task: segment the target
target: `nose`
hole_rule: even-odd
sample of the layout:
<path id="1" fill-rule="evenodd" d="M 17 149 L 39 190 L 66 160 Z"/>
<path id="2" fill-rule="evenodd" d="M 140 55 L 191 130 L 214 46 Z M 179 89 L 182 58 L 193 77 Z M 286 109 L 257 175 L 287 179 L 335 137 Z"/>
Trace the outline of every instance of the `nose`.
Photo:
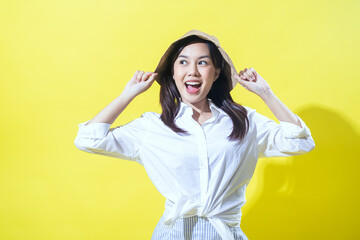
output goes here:
<path id="1" fill-rule="evenodd" d="M 198 70 L 197 65 L 198 64 L 194 63 L 190 65 L 189 68 L 188 75 L 191 76 L 198 76 L 199 74 Z"/>

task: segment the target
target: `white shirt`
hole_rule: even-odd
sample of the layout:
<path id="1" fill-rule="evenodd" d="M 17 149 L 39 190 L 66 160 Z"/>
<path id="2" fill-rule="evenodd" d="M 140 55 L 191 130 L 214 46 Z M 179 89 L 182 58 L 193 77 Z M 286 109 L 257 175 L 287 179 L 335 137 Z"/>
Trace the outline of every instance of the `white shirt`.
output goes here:
<path id="1" fill-rule="evenodd" d="M 88 121 L 79 124 L 78 134 L 74 142 L 77 148 L 86 152 L 135 161 L 143 165 L 149 177 L 158 190 L 166 199 L 165 207 L 166 225 L 171 226 L 178 218 L 197 215 L 207 218 L 223 239 L 233 239 L 228 226 L 240 226 L 241 214 L 241 208 L 245 203 L 245 190 L 254 172 L 258 157 L 290 156 L 303 154 L 312 150 L 315 145 L 309 129 L 300 117 L 301 127 L 291 123 L 282 121 L 278 123 L 258 113 L 253 109 L 245 106 L 250 123 L 249 131 L 242 142 L 228 140 L 233 124 L 229 116 L 209 99 L 210 109 L 213 116 L 201 125 L 192 118 L 193 111 L 191 107 L 182 102 L 175 122 L 177 126 L 187 131 L 190 135 L 183 135 L 174 132 L 161 121 L 159 113 L 147 112 L 140 117 L 124 125 L 113 128 L 107 123 L 94 123 L 86 126 Z"/>

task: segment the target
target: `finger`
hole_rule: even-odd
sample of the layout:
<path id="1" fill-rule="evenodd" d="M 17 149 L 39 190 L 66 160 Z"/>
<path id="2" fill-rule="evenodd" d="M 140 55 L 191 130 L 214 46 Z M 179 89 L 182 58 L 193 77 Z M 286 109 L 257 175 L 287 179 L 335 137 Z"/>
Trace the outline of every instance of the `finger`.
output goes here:
<path id="1" fill-rule="evenodd" d="M 252 79 L 251 75 L 250 75 L 248 70 L 246 67 L 244 71 L 244 76 L 245 76 L 247 80 L 251 81 Z"/>
<path id="2" fill-rule="evenodd" d="M 140 82 L 142 77 L 144 73 L 144 71 L 140 71 L 137 76 L 137 82 Z"/>
<path id="3" fill-rule="evenodd" d="M 132 79 L 136 81 L 137 80 L 137 76 L 140 71 L 138 70 L 136 70 L 132 78 Z"/>
<path id="4" fill-rule="evenodd" d="M 155 78 L 157 75 L 157 73 L 153 73 L 147 81 L 148 85 L 152 85 L 153 81 L 154 83 Z"/>
<path id="5" fill-rule="evenodd" d="M 244 71 L 239 72 L 241 73 L 241 77 L 243 80 L 247 80 L 248 82 L 249 78 L 248 74 Z"/>
<path id="6" fill-rule="evenodd" d="M 244 71 L 240 71 L 240 73 L 239 74 L 241 78 L 245 80 L 246 78 L 245 74 L 244 76 Z"/>
<path id="7" fill-rule="evenodd" d="M 257 73 L 254 68 L 249 68 L 250 71 L 256 80 L 257 74 Z"/>
<path id="8" fill-rule="evenodd" d="M 151 73 L 149 72 L 148 72 L 144 73 L 144 75 L 142 77 L 141 81 L 146 81 Z"/>
<path id="9" fill-rule="evenodd" d="M 136 77 L 140 71 L 138 70 L 136 70 L 133 76 Z"/>
<path id="10" fill-rule="evenodd" d="M 238 81 L 240 85 L 247 89 L 248 89 L 248 85 L 250 83 L 246 80 L 241 79 L 241 77 L 237 76 L 234 77 L 238 80 Z"/>

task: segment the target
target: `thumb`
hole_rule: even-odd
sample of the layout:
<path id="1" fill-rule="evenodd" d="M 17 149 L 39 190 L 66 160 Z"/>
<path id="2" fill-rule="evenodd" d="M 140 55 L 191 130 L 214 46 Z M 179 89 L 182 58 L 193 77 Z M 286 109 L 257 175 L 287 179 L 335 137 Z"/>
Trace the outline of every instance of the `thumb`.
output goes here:
<path id="1" fill-rule="evenodd" d="M 147 81 L 146 81 L 148 85 L 152 85 L 153 81 L 154 83 L 155 78 L 158 74 L 157 73 L 153 73 Z"/>
<path id="2" fill-rule="evenodd" d="M 238 80 L 239 84 L 248 90 L 249 84 L 249 82 L 240 78 L 240 76 L 236 76 L 234 77 Z"/>

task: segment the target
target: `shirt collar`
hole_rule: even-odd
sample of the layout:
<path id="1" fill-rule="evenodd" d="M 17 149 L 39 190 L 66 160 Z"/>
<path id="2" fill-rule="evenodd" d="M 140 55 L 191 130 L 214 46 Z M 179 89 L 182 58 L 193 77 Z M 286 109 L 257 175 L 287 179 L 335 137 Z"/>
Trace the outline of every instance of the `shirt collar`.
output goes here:
<path id="1" fill-rule="evenodd" d="M 178 113 L 175 118 L 175 120 L 185 114 L 186 115 L 192 116 L 193 115 L 193 111 L 191 107 L 187 104 L 181 101 L 180 103 L 180 108 Z M 225 115 L 227 114 L 221 109 L 222 108 L 217 107 L 213 101 L 209 98 L 207 98 L 209 102 L 209 107 L 211 111 L 214 118 L 215 120 L 220 114 Z M 181 100 L 181 98 L 179 99 Z"/>

